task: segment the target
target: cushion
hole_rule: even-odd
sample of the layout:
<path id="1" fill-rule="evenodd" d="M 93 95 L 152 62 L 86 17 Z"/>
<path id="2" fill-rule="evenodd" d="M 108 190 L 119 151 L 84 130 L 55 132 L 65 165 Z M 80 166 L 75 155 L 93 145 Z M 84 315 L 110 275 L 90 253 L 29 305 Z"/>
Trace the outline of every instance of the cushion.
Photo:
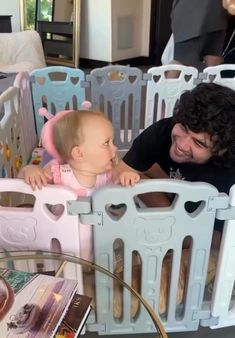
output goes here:
<path id="1" fill-rule="evenodd" d="M 8 33 L 0 33 L 0 42 L 1 50 L 5 52 L 0 53 L 0 71 L 5 72 L 19 72 L 26 71 L 30 72 L 34 69 L 46 67 L 45 59 L 42 45 L 41 40 L 39 35 L 36 31 L 32 30 L 27 31 Z"/>

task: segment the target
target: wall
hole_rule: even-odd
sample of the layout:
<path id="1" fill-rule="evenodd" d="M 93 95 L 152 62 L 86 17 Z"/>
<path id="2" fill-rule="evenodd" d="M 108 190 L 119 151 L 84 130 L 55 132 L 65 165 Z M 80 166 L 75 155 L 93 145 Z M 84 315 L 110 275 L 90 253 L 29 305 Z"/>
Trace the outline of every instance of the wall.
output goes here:
<path id="1" fill-rule="evenodd" d="M 81 0 L 81 25 L 80 29 L 81 33 L 80 44 L 80 57 L 90 59 L 108 62 L 113 62 L 124 59 L 133 58 L 141 56 L 148 56 L 149 43 L 150 15 L 151 0 Z M 0 15 L 13 15 L 12 20 L 12 27 L 13 31 L 20 31 L 20 0 L 0 0 Z"/>
<path id="2" fill-rule="evenodd" d="M 81 0 L 81 15 L 80 38 L 80 57 L 89 59 L 93 59 L 103 61 L 110 61 L 112 57 L 111 41 L 111 0 Z"/>
<path id="3" fill-rule="evenodd" d="M 151 0 L 81 0 L 81 26 L 80 57 L 90 59 L 109 62 L 114 62 L 119 60 L 149 55 L 149 50 L 150 14 Z"/>
<path id="4" fill-rule="evenodd" d="M 20 31 L 20 0 L 0 0 L 0 15 L 12 15 L 11 21 L 12 25 L 12 31 L 15 32 Z"/>
<path id="5" fill-rule="evenodd" d="M 149 37 L 150 21 L 150 11 L 151 1 L 145 0 L 112 0 L 112 61 L 115 61 L 142 56 L 148 56 Z"/>

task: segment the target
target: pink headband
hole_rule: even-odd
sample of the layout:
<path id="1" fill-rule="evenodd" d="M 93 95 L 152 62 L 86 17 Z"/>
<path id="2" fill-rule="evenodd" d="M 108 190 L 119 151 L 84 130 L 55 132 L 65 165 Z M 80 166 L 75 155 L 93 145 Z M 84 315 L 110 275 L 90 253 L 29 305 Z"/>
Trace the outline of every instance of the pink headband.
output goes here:
<path id="1" fill-rule="evenodd" d="M 50 114 L 46 109 L 47 108 L 40 108 L 38 113 L 42 116 L 46 117 L 48 120 L 44 125 L 41 131 L 41 143 L 43 147 L 48 153 L 50 155 L 55 159 L 56 159 L 61 163 L 63 162 L 54 145 L 53 140 L 53 127 L 56 122 L 61 118 L 71 112 L 73 110 L 67 110 L 59 112 L 54 115 Z M 91 107 L 91 103 L 89 101 L 85 101 L 81 104 L 84 109 L 88 109 Z"/>

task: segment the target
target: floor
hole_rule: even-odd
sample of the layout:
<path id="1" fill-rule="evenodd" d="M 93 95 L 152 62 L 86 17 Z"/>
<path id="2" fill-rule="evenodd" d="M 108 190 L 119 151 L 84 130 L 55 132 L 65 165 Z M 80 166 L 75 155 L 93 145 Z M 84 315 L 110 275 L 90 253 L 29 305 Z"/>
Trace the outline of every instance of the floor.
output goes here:
<path id="1" fill-rule="evenodd" d="M 234 338 L 235 336 L 235 326 L 231 327 L 220 329 L 213 330 L 208 328 L 202 328 L 201 327 L 199 331 L 180 333 L 170 333 L 168 334 L 168 338 Z M 138 334 L 134 335 L 121 335 L 103 336 L 109 338 L 132 338 L 130 337 L 137 338 L 157 338 L 155 334 Z M 96 338 L 98 337 L 96 333 L 88 333 L 84 336 L 87 338 Z"/>

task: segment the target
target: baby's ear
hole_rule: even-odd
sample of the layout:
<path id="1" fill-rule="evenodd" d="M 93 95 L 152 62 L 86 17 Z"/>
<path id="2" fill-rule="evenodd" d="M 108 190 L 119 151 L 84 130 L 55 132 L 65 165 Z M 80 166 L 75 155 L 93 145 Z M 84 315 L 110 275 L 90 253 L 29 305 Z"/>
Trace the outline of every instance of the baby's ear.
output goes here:
<path id="1" fill-rule="evenodd" d="M 80 147 L 79 146 L 75 146 L 72 148 L 71 155 L 73 160 L 79 160 L 83 159 L 83 153 Z"/>

